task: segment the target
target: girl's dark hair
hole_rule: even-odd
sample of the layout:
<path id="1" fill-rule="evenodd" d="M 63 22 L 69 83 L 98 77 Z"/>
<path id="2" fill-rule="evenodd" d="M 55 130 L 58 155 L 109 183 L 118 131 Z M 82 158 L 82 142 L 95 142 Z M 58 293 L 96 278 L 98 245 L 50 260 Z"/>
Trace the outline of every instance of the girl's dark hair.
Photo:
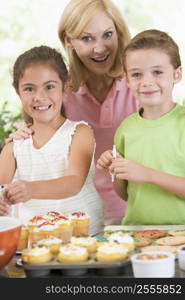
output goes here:
<path id="1" fill-rule="evenodd" d="M 41 63 L 45 63 L 50 65 L 55 71 L 57 73 L 63 84 L 63 90 L 65 86 L 68 78 L 68 72 L 62 56 L 56 49 L 46 46 L 40 45 L 42 46 L 34 47 L 32 48 L 20 55 L 16 60 L 13 67 L 13 85 L 17 93 L 19 93 L 18 89 L 19 87 L 19 82 L 20 80 L 23 76 L 25 71 L 29 66 Z M 63 116 L 64 114 L 64 110 L 62 105 L 62 109 L 61 112 Z M 27 115 L 24 115 L 26 120 L 27 119 Z"/>

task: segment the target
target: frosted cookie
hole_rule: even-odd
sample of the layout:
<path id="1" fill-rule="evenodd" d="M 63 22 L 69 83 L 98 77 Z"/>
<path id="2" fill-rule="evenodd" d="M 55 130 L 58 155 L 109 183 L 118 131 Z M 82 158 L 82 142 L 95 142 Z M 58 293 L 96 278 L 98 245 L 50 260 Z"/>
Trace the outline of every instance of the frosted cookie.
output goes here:
<path id="1" fill-rule="evenodd" d="M 44 247 L 36 247 L 34 248 L 28 248 L 23 250 L 22 252 L 22 256 L 21 256 L 24 263 L 33 264 L 41 264 L 49 262 L 52 258 L 52 255 L 49 249 L 50 248 Z"/>
<path id="2" fill-rule="evenodd" d="M 137 238 L 145 238 L 156 239 L 162 237 L 166 235 L 166 232 L 162 230 L 145 230 L 143 231 L 139 231 L 134 233 L 134 237 Z"/>
<path id="3" fill-rule="evenodd" d="M 155 241 L 156 245 L 173 246 L 177 246 L 185 243 L 185 236 L 168 236 L 166 237 L 165 237 L 158 239 Z"/>
<path id="4" fill-rule="evenodd" d="M 61 246 L 59 249 L 59 253 L 57 259 L 59 262 L 66 263 L 77 263 L 84 262 L 88 260 L 88 252 L 86 248 L 80 246 L 72 245 L 68 244 L 68 245 Z"/>
<path id="5" fill-rule="evenodd" d="M 176 236 L 185 236 L 185 229 L 179 229 L 177 230 L 169 230 L 168 233 L 169 235 Z"/>
<path id="6" fill-rule="evenodd" d="M 134 243 L 136 247 L 142 247 L 150 245 L 153 241 L 152 239 L 148 238 L 134 238 Z"/>
<path id="7" fill-rule="evenodd" d="M 177 247 L 173 246 L 166 246 L 150 245 L 152 246 L 147 246 L 142 248 L 141 251 L 142 252 L 159 251 L 163 251 L 167 252 L 176 253 L 177 249 Z"/>

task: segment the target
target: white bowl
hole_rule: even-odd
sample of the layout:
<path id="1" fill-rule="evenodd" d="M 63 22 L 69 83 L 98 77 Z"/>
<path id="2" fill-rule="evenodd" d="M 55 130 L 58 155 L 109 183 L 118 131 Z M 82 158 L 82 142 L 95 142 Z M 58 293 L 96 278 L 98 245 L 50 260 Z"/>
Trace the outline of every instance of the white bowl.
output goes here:
<path id="1" fill-rule="evenodd" d="M 132 256 L 131 255 L 131 260 L 134 276 L 134 277 L 141 278 L 150 278 L 169 277 L 173 277 L 175 273 L 175 256 L 173 253 L 162 251 L 153 251 L 149 252 L 146 252 L 138 253 Z M 147 257 L 149 258 L 144 260 L 140 258 L 142 254 L 143 255 L 149 256 Z M 162 258 L 158 258 L 157 259 L 158 255 L 163 255 L 166 257 Z"/>
<path id="2" fill-rule="evenodd" d="M 177 248 L 177 253 L 178 261 L 180 269 L 185 270 L 185 244 L 180 246 Z"/>

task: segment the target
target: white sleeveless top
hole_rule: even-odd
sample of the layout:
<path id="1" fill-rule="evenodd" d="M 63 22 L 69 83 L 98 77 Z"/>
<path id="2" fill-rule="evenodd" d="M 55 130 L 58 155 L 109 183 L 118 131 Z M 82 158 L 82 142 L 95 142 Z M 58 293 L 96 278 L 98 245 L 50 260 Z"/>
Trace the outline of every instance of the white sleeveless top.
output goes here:
<path id="1" fill-rule="evenodd" d="M 16 179 L 28 181 L 43 180 L 53 179 L 64 176 L 68 165 L 68 158 L 73 134 L 74 136 L 77 125 L 82 124 L 88 124 L 83 121 L 76 122 L 66 119 L 65 123 L 61 126 L 45 145 L 39 149 L 34 148 L 32 137 L 20 140 L 14 140 L 14 145 L 13 149 L 17 164 Z M 24 203 L 18 204 L 14 206 L 14 216 L 21 218 L 22 222 L 25 223 L 31 218 L 37 215 L 41 215 L 46 213 L 49 211 L 57 211 L 65 213 L 69 213 L 77 211 L 82 211 L 86 213 L 90 216 L 90 234 L 96 234 L 102 230 L 103 220 L 103 202 L 99 196 L 94 186 L 93 179 L 95 171 L 94 163 L 94 159 L 93 157 L 89 172 L 85 182 L 80 192 L 74 196 L 60 200 L 60 199 L 43 200 L 39 199 L 32 199 Z"/>

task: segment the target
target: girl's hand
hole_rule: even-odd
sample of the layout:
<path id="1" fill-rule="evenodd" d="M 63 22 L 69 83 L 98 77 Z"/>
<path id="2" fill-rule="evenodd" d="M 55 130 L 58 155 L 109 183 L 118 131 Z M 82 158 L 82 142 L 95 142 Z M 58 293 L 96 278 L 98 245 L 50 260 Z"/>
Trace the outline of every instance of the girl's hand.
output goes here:
<path id="1" fill-rule="evenodd" d="M 141 183 L 149 182 L 149 171 L 150 169 L 129 159 L 121 158 L 119 157 L 113 161 L 109 169 L 110 171 L 116 175 L 116 178 Z"/>
<path id="2" fill-rule="evenodd" d="M 97 166 L 96 164 L 97 169 L 107 172 L 109 172 L 109 168 L 112 163 L 113 158 L 112 151 L 113 150 L 109 150 L 105 151 L 104 153 L 102 153 L 100 157 L 97 161 Z"/>
<path id="3" fill-rule="evenodd" d="M 3 200 L 3 199 L 0 195 L 0 216 L 5 216 L 9 215 L 9 206 L 7 202 Z"/>
<path id="4" fill-rule="evenodd" d="M 33 133 L 32 129 L 31 129 L 28 127 L 32 125 L 30 124 L 29 123 L 26 127 L 26 124 L 22 124 L 16 123 L 13 125 L 16 127 L 17 131 L 13 133 L 12 132 L 6 140 L 5 139 L 5 144 L 6 144 L 13 141 L 14 138 L 16 140 L 21 139 L 26 139 L 30 137 Z"/>
<path id="5" fill-rule="evenodd" d="M 31 192 L 30 183 L 25 181 L 23 181 L 19 180 L 7 185 L 6 192 L 6 198 L 8 203 L 11 204 L 15 204 L 28 201 L 29 200 L 33 197 L 31 197 Z"/>

